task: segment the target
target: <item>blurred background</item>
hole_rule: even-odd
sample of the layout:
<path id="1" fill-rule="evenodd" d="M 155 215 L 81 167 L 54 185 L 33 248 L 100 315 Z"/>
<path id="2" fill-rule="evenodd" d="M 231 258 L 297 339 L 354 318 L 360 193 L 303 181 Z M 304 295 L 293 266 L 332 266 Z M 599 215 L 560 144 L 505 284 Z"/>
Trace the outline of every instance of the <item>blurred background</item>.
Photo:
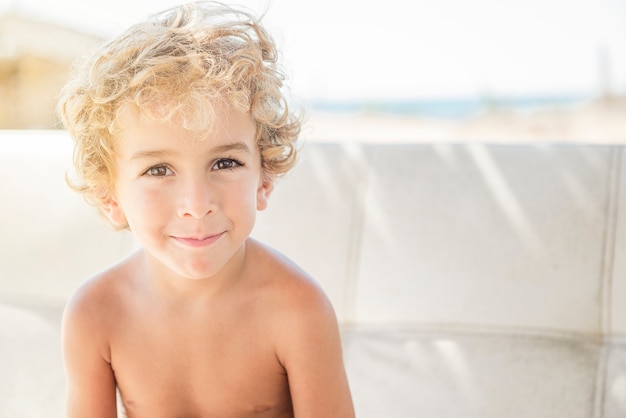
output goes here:
<path id="1" fill-rule="evenodd" d="M 350 372 L 363 416 L 394 416 L 388 407 L 407 408 L 418 404 L 429 416 L 620 417 L 626 412 L 626 350 L 623 345 L 625 281 L 623 209 L 626 190 L 623 147 L 586 146 L 590 144 L 626 143 L 626 0 L 239 0 L 263 17 L 281 49 L 293 106 L 303 108 L 308 116 L 302 139 L 334 142 L 311 148 L 299 165 L 302 178 L 277 188 L 265 225 L 270 244 L 286 250 L 324 282 L 345 318 L 357 317 L 364 329 L 396 323 L 434 332 L 397 333 L 394 326 L 383 332 L 346 334 Z M 0 253 L 0 418 L 63 417 L 65 381 L 61 364 L 60 334 L 61 312 L 69 294 L 83 280 L 127 255 L 137 245 L 128 231 L 114 234 L 62 180 L 71 160 L 71 141 L 58 125 L 54 105 L 74 59 L 148 15 L 179 3 L 175 0 L 0 0 L 0 195 L 0 229 L 4 243 Z M 368 148 L 343 144 L 347 142 L 425 142 L 433 146 Z M 489 147 L 481 143 L 542 143 L 536 147 Z M 543 146 L 551 142 L 586 144 L 579 147 Z"/>
<path id="2" fill-rule="evenodd" d="M 429 140 L 570 140 L 615 142 L 625 140 L 626 133 L 620 119 L 626 110 L 626 0 L 344 0 L 240 0 L 240 4 L 265 15 L 264 20 L 278 42 L 295 105 L 305 108 L 310 121 L 304 135 L 319 139 L 381 139 L 410 141 Z M 54 114 L 55 96 L 65 80 L 71 62 L 95 44 L 113 36 L 147 15 L 178 4 L 175 0 L 100 1 L 66 0 L 43 2 L 37 0 L 0 0 L 0 129 L 53 129 L 59 127 Z"/>

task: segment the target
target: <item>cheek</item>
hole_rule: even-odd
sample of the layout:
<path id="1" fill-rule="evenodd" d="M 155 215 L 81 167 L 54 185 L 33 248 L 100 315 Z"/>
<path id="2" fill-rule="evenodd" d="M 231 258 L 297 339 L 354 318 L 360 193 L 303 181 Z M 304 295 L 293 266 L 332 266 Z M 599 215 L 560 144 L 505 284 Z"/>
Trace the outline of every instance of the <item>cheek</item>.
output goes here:
<path id="1" fill-rule="evenodd" d="M 161 187 L 153 185 L 146 186 L 137 185 L 139 186 L 131 188 L 126 196 L 125 203 L 126 210 L 129 223 L 146 223 L 158 216 L 158 215 L 167 213 L 167 203 L 173 200 L 168 198 L 166 191 Z"/>
<path id="2" fill-rule="evenodd" d="M 163 187 L 155 186 L 150 187 L 144 187 L 139 190 L 135 195 L 136 196 L 137 204 L 144 208 L 150 208 L 162 205 L 164 201 L 172 200 L 166 198 L 166 191 Z"/>
<path id="3" fill-rule="evenodd" d="M 232 184 L 223 191 L 230 197 L 223 202 L 228 202 L 230 212 L 231 210 L 241 214 L 248 214 L 251 212 L 256 212 L 256 185 L 249 182 L 244 182 L 246 183 Z"/>

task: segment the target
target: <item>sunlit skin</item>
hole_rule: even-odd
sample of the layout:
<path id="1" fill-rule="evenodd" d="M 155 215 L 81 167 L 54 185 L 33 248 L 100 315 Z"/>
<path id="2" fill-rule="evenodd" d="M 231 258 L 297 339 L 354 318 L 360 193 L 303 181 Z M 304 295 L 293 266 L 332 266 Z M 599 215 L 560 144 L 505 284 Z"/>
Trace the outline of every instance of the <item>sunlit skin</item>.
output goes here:
<path id="1" fill-rule="evenodd" d="M 280 254 L 249 237 L 258 210 L 265 209 L 274 183 L 262 171 L 258 146 L 255 141 L 255 127 L 249 115 L 221 107 L 214 128 L 202 136 L 190 133 L 175 123 L 160 123 L 131 116 L 118 136 L 116 146 L 115 187 L 103 209 L 113 223 L 128 225 L 143 249 L 82 285 L 69 303 L 64 316 L 63 343 L 66 369 L 68 418 L 113 418 L 117 416 L 115 391 L 119 389 L 128 418 L 262 417 L 336 418 L 354 417 L 342 356 L 336 318 L 324 294 L 305 273 Z"/>

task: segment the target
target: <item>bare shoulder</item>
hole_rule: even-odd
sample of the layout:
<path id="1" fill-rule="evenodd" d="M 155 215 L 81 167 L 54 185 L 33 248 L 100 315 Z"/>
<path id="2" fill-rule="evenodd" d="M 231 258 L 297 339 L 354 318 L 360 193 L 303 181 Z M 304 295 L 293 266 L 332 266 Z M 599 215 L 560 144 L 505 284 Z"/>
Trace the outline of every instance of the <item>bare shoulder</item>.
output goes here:
<path id="1" fill-rule="evenodd" d="M 334 417 L 351 418 L 355 416 L 344 366 L 339 328 L 333 307 L 322 290 L 311 277 L 283 255 L 265 246 L 254 244 L 253 249 L 261 258 L 257 265 L 264 270 L 262 282 L 267 284 L 269 296 L 265 305 L 270 321 L 266 325 L 271 329 L 274 340 L 276 357 L 288 376 L 289 386 L 295 416 L 306 418 L 325 417 Z"/>
<path id="2" fill-rule="evenodd" d="M 294 314 L 303 314 L 316 312 L 329 314 L 334 319 L 333 308 L 327 296 L 317 282 L 306 272 L 291 260 L 280 252 L 264 244 L 251 240 L 249 246 L 257 261 L 258 270 L 263 272 L 261 281 L 266 288 L 275 310 L 280 311 L 287 310 Z"/>
<path id="3" fill-rule="evenodd" d="M 119 309 L 121 300 L 120 296 L 134 263 L 134 257 L 129 258 L 90 278 L 81 284 L 70 298 L 64 309 L 63 322 L 64 329 L 71 328 L 72 332 L 76 333 L 83 330 L 93 336 L 96 331 L 101 334 L 105 333 L 112 314 Z"/>
<path id="4" fill-rule="evenodd" d="M 325 341 L 337 342 L 339 334 L 337 319 L 334 309 L 325 292 L 313 278 L 288 258 L 276 250 L 254 241 L 252 248 L 263 260 L 258 263 L 263 277 L 261 281 L 263 289 L 259 293 L 262 297 L 267 323 L 274 331 L 277 354 L 282 363 L 286 364 L 289 351 L 300 350 L 299 345 L 309 339 L 316 337 Z"/>
<path id="5" fill-rule="evenodd" d="M 76 291 L 66 305 L 63 316 L 62 335 L 62 348 L 67 386 L 66 393 L 67 417 L 112 417 L 116 415 L 115 377 L 111 363 L 111 334 L 119 320 L 119 306 L 123 304 L 123 298 L 118 297 L 124 291 L 122 285 L 130 274 L 130 269 L 133 264 L 132 257 L 84 282 Z"/>

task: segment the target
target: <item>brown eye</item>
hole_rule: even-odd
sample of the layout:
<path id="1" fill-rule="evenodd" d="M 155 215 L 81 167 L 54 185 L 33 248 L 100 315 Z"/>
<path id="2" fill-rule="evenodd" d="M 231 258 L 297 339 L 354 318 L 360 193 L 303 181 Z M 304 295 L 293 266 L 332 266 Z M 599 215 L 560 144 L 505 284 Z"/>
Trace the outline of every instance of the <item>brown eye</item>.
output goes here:
<path id="1" fill-rule="evenodd" d="M 160 166 L 155 166 L 148 169 L 145 173 L 146 175 L 150 176 L 159 177 L 166 176 L 172 174 L 171 170 L 166 166 L 162 165 L 158 165 Z"/>
<path id="2" fill-rule="evenodd" d="M 213 169 L 217 170 L 232 169 L 236 168 L 243 165 L 241 163 L 233 159 L 228 158 L 224 158 L 219 160 L 214 164 Z"/>

